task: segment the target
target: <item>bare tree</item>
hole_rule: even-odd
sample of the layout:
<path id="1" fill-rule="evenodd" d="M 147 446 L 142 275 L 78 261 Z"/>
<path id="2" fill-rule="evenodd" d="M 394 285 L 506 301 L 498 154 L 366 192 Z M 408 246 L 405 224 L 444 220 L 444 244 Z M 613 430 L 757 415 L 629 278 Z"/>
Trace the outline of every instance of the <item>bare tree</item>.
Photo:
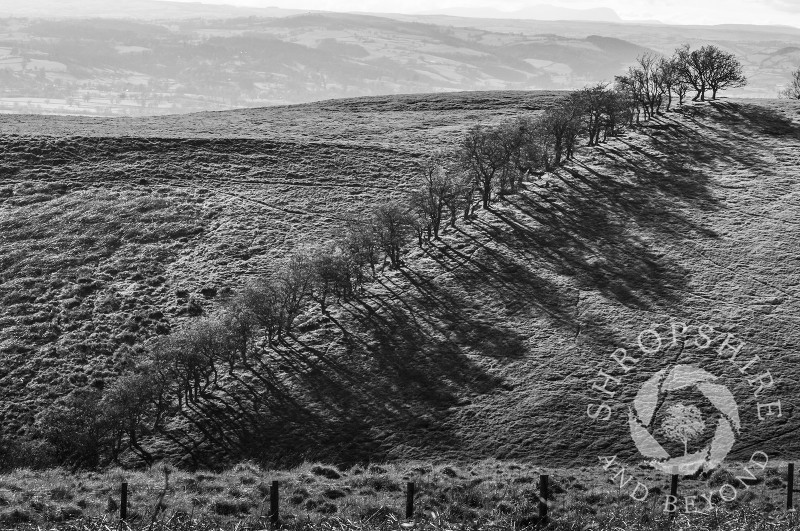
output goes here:
<path id="1" fill-rule="evenodd" d="M 460 152 L 460 158 L 463 168 L 471 174 L 481 195 L 483 208 L 489 209 L 493 191 L 497 185 L 498 176 L 506 169 L 508 162 L 508 153 L 504 147 L 499 132 L 491 128 L 479 126 L 474 126 L 467 133 L 461 145 Z"/>
<path id="2" fill-rule="evenodd" d="M 707 64 L 707 59 L 706 55 L 702 49 L 696 50 L 692 50 L 688 44 L 684 44 L 676 50 L 675 54 L 677 58 L 678 75 L 682 81 L 693 88 L 697 92 L 692 101 L 704 101 L 707 84 L 706 78 Z"/>
<path id="3" fill-rule="evenodd" d="M 304 248 L 296 250 L 285 262 L 277 275 L 276 281 L 278 288 L 279 301 L 283 319 L 283 331 L 290 332 L 296 319 L 302 311 L 307 301 L 312 297 L 315 277 L 313 249 Z"/>
<path id="4" fill-rule="evenodd" d="M 678 102 L 681 107 L 685 100 L 686 95 L 690 88 L 690 84 L 686 82 L 679 72 L 681 72 L 680 67 L 676 61 L 676 80 L 673 89 L 674 93 L 678 96 Z"/>
<path id="5" fill-rule="evenodd" d="M 354 219 L 348 221 L 344 234 L 341 239 L 343 248 L 346 249 L 353 262 L 357 276 L 355 284 L 359 285 L 363 283 L 363 270 L 367 268 L 371 269 L 373 280 L 376 276 L 376 266 L 380 260 L 379 246 L 376 233 L 371 219 Z"/>
<path id="6" fill-rule="evenodd" d="M 615 90 L 627 100 L 627 104 L 630 111 L 628 115 L 630 126 L 634 121 L 634 117 L 637 124 L 640 122 L 641 113 L 643 109 L 644 105 L 640 89 L 638 85 L 638 76 L 634 76 L 629 68 L 628 75 L 615 77 Z"/>
<path id="7" fill-rule="evenodd" d="M 706 62 L 707 66 L 707 70 L 705 74 L 707 86 L 712 92 L 712 100 L 716 99 L 718 91 L 745 86 L 748 82 L 743 72 L 743 67 L 739 60 L 732 54 L 724 51 L 714 46 L 703 47 L 707 55 Z"/>
<path id="8" fill-rule="evenodd" d="M 792 78 L 785 88 L 780 91 L 779 96 L 792 99 L 800 99 L 800 66 L 792 74 Z"/>
<path id="9" fill-rule="evenodd" d="M 524 126 L 524 122 L 517 120 L 508 120 L 496 128 L 499 142 L 505 152 L 504 156 L 505 164 L 500 170 L 498 187 L 500 195 L 516 193 L 521 185 L 525 175 L 529 172 L 530 162 L 528 158 L 531 139 L 528 131 Z"/>
<path id="10" fill-rule="evenodd" d="M 445 152 L 437 152 L 424 162 L 421 169 L 419 181 L 420 186 L 411 195 L 412 208 L 422 220 L 422 228 L 427 232 L 428 240 L 432 237 L 438 239 L 448 201 L 456 194 L 457 179 L 454 169 L 455 162 L 452 156 Z"/>
<path id="11" fill-rule="evenodd" d="M 663 58 L 650 53 L 646 53 L 637 58 L 638 67 L 630 73 L 638 78 L 639 86 L 641 93 L 641 97 L 647 109 L 650 118 L 660 111 L 666 91 L 666 86 L 664 78 L 664 72 L 661 67 Z"/>
<path id="12" fill-rule="evenodd" d="M 475 187 L 475 183 L 470 173 L 462 170 L 454 169 L 452 176 L 453 180 L 453 185 L 452 194 L 447 197 L 446 201 L 446 205 L 450 215 L 450 226 L 455 228 L 457 216 L 459 212 L 463 212 L 463 219 L 468 220 L 471 214 L 474 203 Z"/>
<path id="13" fill-rule="evenodd" d="M 279 338 L 284 328 L 285 320 L 284 311 L 281 304 L 281 298 L 280 287 L 273 281 L 269 279 L 260 279 L 247 282 L 243 287 L 227 304 L 229 314 L 239 321 L 238 325 L 240 334 L 248 334 L 247 327 L 254 325 L 265 333 L 268 344 Z"/>
<path id="14" fill-rule="evenodd" d="M 627 93 L 615 89 L 608 90 L 603 107 L 603 140 L 605 141 L 608 136 L 615 136 L 620 132 L 621 126 L 632 121 L 634 103 Z"/>
<path id="15" fill-rule="evenodd" d="M 391 268 L 398 269 L 402 264 L 401 257 L 403 248 L 408 244 L 413 228 L 412 219 L 406 207 L 398 201 L 390 201 L 376 207 L 373 212 L 373 224 L 378 244 L 390 261 Z"/>
<path id="16" fill-rule="evenodd" d="M 600 139 L 600 133 L 603 129 L 604 113 L 606 105 L 607 93 L 607 86 L 604 82 L 590 87 L 586 87 L 572 94 L 571 100 L 573 106 L 577 108 L 585 121 L 585 129 L 589 136 L 589 146 L 598 144 Z"/>
<path id="17" fill-rule="evenodd" d="M 228 339 L 227 332 L 218 320 L 209 318 L 199 318 L 191 321 L 180 330 L 158 339 L 152 347 L 153 356 L 177 384 L 177 394 L 188 402 L 196 403 L 201 396 L 206 395 L 209 389 L 215 386 L 218 379 L 217 362 L 227 359 L 230 345 Z"/>
<path id="18" fill-rule="evenodd" d="M 517 119 L 514 123 L 519 139 L 519 149 L 512 160 L 521 175 L 541 174 L 552 167 L 553 153 L 552 137 L 548 134 L 543 118 L 539 116 L 525 116 Z"/>
<path id="19" fill-rule="evenodd" d="M 348 299 L 354 292 L 355 277 L 353 263 L 348 255 L 337 243 L 333 242 L 315 249 L 312 256 L 312 266 L 314 273 L 314 288 L 313 292 L 322 312 L 326 313 L 328 297 L 334 296 L 338 299 Z"/>
<path id="20" fill-rule="evenodd" d="M 670 58 L 668 59 L 663 57 L 659 59 L 656 69 L 658 74 L 657 77 L 662 86 L 662 92 L 667 96 L 666 112 L 670 111 L 673 99 L 673 93 L 677 93 L 676 88 L 682 83 L 679 74 L 679 68 L 676 58 Z"/>
<path id="21" fill-rule="evenodd" d="M 697 92 L 692 101 L 705 101 L 705 94 L 707 90 L 712 90 L 712 99 L 716 99 L 719 90 L 744 86 L 748 81 L 743 73 L 743 68 L 736 56 L 712 45 L 707 45 L 692 51 L 689 45 L 685 44 L 676 51 L 678 76 L 684 82 L 692 86 Z"/>
<path id="22" fill-rule="evenodd" d="M 122 447 L 122 438 L 127 437 L 128 446 L 148 464 L 153 464 L 154 458 L 150 451 L 144 448 L 140 441 L 140 436 L 152 433 L 157 429 L 165 409 L 165 403 L 164 390 L 159 379 L 146 372 L 140 371 L 120 375 L 104 392 L 100 407 L 108 421 L 110 427 L 115 433 L 115 446 Z"/>
<path id="23" fill-rule="evenodd" d="M 574 153 L 578 137 L 583 129 L 581 109 L 572 98 L 571 98 L 556 107 L 545 112 L 542 119 L 542 126 L 548 137 L 553 150 L 552 165 L 559 166 L 564 158 L 569 159 Z"/>

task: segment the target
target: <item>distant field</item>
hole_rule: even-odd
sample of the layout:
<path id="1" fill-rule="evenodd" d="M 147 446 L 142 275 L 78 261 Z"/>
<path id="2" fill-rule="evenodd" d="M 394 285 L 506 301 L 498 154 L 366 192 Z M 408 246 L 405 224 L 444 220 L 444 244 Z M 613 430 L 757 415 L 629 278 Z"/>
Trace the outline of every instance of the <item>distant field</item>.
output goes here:
<path id="1" fill-rule="evenodd" d="M 597 399 L 590 386 L 616 347 L 634 348 L 639 331 L 674 320 L 714 326 L 746 340 L 745 354 L 758 354 L 771 367 L 778 385 L 770 397 L 783 396 L 783 416 L 759 424 L 753 395 L 746 382 L 735 390 L 745 428 L 732 455 L 745 461 L 756 448 L 782 459 L 798 456 L 795 413 L 798 294 L 798 234 L 800 144 L 797 103 L 725 100 L 676 111 L 581 154 L 559 172 L 526 182 L 525 190 L 423 249 L 412 249 L 407 269 L 381 274 L 361 301 L 335 307 L 327 319 L 310 310 L 292 348 L 309 354 L 307 365 L 284 362 L 275 353 L 276 380 L 292 402 L 266 403 L 262 423 L 251 428 L 245 456 L 286 463 L 303 457 L 339 462 L 404 459 L 525 459 L 546 466 L 596 465 L 598 454 L 637 459 L 627 428 L 627 409 L 619 405 L 613 426 L 590 421 L 585 408 Z M 33 414 L 76 386 L 103 386 L 140 353 L 143 339 L 174 329 L 198 311 L 213 311 L 217 295 L 239 287 L 247 277 L 265 273 L 293 246 L 335 233 L 345 216 L 408 189 L 418 161 L 434 148 L 452 145 L 467 127 L 542 109 L 553 103 L 556 93 L 470 93 L 324 102 L 295 107 L 121 121 L 78 118 L 9 117 L 0 128 L 3 163 L 0 173 L 0 331 L 2 422 L 9 436 L 26 436 Z M 703 361 L 702 355 L 666 348 L 659 357 L 646 360 L 619 397 L 630 401 L 636 386 L 668 360 Z M 158 439 L 147 442 L 157 456 L 190 463 L 177 447 Z M 734 378 L 734 368 L 711 358 L 709 369 Z M 231 449 L 216 449 L 221 461 L 241 458 Z"/>

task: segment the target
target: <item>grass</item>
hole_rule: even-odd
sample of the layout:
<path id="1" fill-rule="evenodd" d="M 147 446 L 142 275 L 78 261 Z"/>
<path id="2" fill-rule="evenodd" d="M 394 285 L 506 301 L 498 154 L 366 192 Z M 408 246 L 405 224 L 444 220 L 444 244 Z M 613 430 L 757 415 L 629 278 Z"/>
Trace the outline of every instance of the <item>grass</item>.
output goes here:
<path id="1" fill-rule="evenodd" d="M 768 469 L 737 503 L 719 503 L 718 509 L 702 514 L 679 514 L 672 518 L 663 513 L 663 497 L 654 494 L 652 501 L 637 504 L 594 469 L 545 469 L 523 462 L 487 460 L 470 463 L 409 462 L 347 468 L 308 463 L 286 470 L 266 470 L 247 462 L 222 472 L 189 472 L 172 470 L 166 492 L 162 467 L 137 472 L 118 469 L 73 474 L 62 470 L 34 471 L 18 470 L 0 477 L 0 493 L 3 497 L 0 521 L 3 525 L 22 524 L 57 526 L 62 522 L 85 529 L 99 529 L 102 523 L 113 526 L 118 515 L 119 485 L 123 479 L 129 483 L 129 525 L 135 529 L 157 523 L 156 529 L 266 528 L 269 518 L 269 486 L 272 480 L 280 481 L 281 523 L 288 529 L 460 529 L 533 529 L 538 518 L 537 477 L 543 471 L 551 475 L 551 529 L 671 529 L 746 530 L 769 524 L 771 529 L 789 529 L 797 523 L 794 514 L 782 511 L 785 484 L 769 480 L 785 474 L 785 465 Z M 414 525 L 405 522 L 405 484 L 408 480 L 416 483 Z M 679 488 L 682 496 L 711 489 L 714 481 L 683 479 Z M 333 479 L 327 470 L 335 470 L 340 477 Z M 666 478 L 655 480 L 666 488 Z"/>
<path id="2" fill-rule="evenodd" d="M 190 466 L 238 462 L 243 457 L 290 467 L 305 459 L 351 464 L 377 460 L 527 458 L 540 465 L 568 468 L 596 464 L 597 455 L 635 456 L 622 408 L 612 424 L 591 423 L 585 413 L 597 369 L 618 346 L 634 344 L 638 332 L 655 322 L 712 323 L 749 341 L 743 355 L 758 353 L 771 367 L 787 404 L 783 417 L 759 424 L 751 388 L 739 378 L 735 391 L 745 427 L 733 457 L 745 461 L 754 447 L 786 460 L 798 454 L 791 397 L 798 393 L 795 363 L 797 299 L 798 127 L 797 103 L 726 101 L 688 106 L 583 153 L 560 172 L 527 181 L 521 194 L 504 199 L 423 249 L 410 249 L 407 269 L 382 273 L 360 300 L 338 305 L 325 317 L 312 308 L 300 318 L 300 333 L 268 354 L 275 395 L 232 383 L 225 390 L 245 404 L 258 422 L 232 427 L 215 417 L 215 428 L 242 437 L 228 448 L 216 448 L 195 431 L 184 436 L 202 448 L 197 462 L 173 441 L 155 437 L 142 441 L 157 457 Z M 533 109 L 530 95 L 507 93 L 488 101 L 474 94 L 432 98 L 423 112 L 410 110 L 415 97 L 371 99 L 210 116 L 204 115 L 118 124 L 121 133 L 144 129 L 136 138 L 111 135 L 113 122 L 56 120 L 49 131 L 35 118 L 17 118 L 31 136 L 4 134 L 0 221 L 3 368 L 0 373 L 1 419 L 11 437 L 26 437 L 35 414 L 72 389 L 107 381 L 136 356 L 144 340 L 218 306 L 211 287 L 222 293 L 261 273 L 304 238 L 320 240 L 335 232 L 345 214 L 358 212 L 386 196 L 407 191 L 417 160 L 433 147 L 451 145 L 468 126 Z M 624 401 L 665 360 L 648 359 L 621 396 Z M 708 362 L 711 369 L 732 377 L 730 366 L 672 349 L 664 358 Z M 221 491 L 219 508 L 236 510 Z M 177 420 L 168 427 L 179 435 L 186 426 Z M 313 498 L 323 508 L 335 500 Z M 244 128 L 258 116 L 262 125 Z"/>

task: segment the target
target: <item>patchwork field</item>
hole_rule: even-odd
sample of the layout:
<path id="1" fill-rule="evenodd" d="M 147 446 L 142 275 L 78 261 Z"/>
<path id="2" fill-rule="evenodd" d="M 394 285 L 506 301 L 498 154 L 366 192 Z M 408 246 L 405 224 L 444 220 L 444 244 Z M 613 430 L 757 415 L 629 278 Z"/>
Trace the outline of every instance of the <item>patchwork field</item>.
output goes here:
<path id="1" fill-rule="evenodd" d="M 552 174 L 529 180 L 520 194 L 510 196 L 424 248 L 411 247 L 406 268 L 381 273 L 360 299 L 332 307 L 328 318 L 309 308 L 298 335 L 272 353 L 274 395 L 261 395 L 260 416 L 251 424 L 214 428 L 239 433 L 238 444 L 218 449 L 198 435 L 206 464 L 248 459 L 293 464 L 305 458 L 338 463 L 418 459 L 468 460 L 517 459 L 547 467 L 597 466 L 599 456 L 617 455 L 634 466 L 640 460 L 628 428 L 628 405 L 648 377 L 679 362 L 699 365 L 722 379 L 738 401 L 742 427 L 731 457 L 745 461 L 757 450 L 784 461 L 796 457 L 797 335 L 800 104 L 783 101 L 726 100 L 687 106 L 579 153 L 576 161 Z M 349 214 L 410 190 L 418 161 L 433 149 L 454 145 L 469 126 L 542 110 L 554 102 L 555 93 L 469 93 L 335 101 L 292 107 L 134 120 L 13 116 L 3 120 L 0 131 L 3 161 L 0 170 L 0 395 L 5 440 L 29 439 L 35 415 L 71 390 L 86 386 L 102 388 L 141 355 L 145 339 L 179 328 L 185 321 L 213 312 L 220 298 L 252 277 L 268 273 L 291 248 L 336 234 Z M 636 353 L 638 333 L 654 326 L 664 338 L 662 350 L 642 358 L 635 371 L 622 374 L 610 356 L 618 347 Z M 714 326 L 713 351 L 671 340 L 673 322 Z M 155 455 L 189 467 L 199 464 L 172 442 L 155 437 L 144 442 Z M 607 423 L 588 417 L 603 401 L 601 369 L 619 378 Z M 745 343 L 736 366 L 715 353 L 729 332 Z M 769 370 L 776 384 L 754 395 L 760 383 L 746 381 Z M 770 416 L 764 405 L 781 401 L 781 415 Z M 740 370 L 756 353 L 760 360 Z"/>

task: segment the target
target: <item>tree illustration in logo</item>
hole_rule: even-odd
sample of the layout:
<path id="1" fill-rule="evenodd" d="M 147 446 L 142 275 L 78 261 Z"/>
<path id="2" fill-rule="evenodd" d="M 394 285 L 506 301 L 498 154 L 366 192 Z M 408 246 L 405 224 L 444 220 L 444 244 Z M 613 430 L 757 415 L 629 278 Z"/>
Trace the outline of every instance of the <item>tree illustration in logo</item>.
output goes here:
<path id="1" fill-rule="evenodd" d="M 707 471 L 718 467 L 734 446 L 736 435 L 741 428 L 737 404 L 732 394 L 725 386 L 714 383 L 717 377 L 697 367 L 689 365 L 677 365 L 670 370 L 665 369 L 657 373 L 644 383 L 637 394 L 629 411 L 629 424 L 632 438 L 641 454 L 651 459 L 650 464 L 666 473 L 674 473 L 675 469 L 682 475 L 690 475 L 702 468 Z M 677 442 L 683 442 L 685 453 L 681 456 L 671 456 L 652 435 L 655 414 L 662 397 L 669 393 L 696 388 L 719 413 L 713 439 L 703 449 L 690 453 L 687 445 L 704 431 L 705 425 L 700 410 L 694 406 L 673 406 L 667 409 L 667 417 L 661 427 L 667 437 Z"/>
<path id="2" fill-rule="evenodd" d="M 705 429 L 706 425 L 701 412 L 696 406 L 692 405 L 686 406 L 682 404 L 674 404 L 667 409 L 667 416 L 662 423 L 661 428 L 666 437 L 675 442 L 682 442 L 684 446 L 684 456 L 688 455 L 688 444 L 699 437 Z"/>

